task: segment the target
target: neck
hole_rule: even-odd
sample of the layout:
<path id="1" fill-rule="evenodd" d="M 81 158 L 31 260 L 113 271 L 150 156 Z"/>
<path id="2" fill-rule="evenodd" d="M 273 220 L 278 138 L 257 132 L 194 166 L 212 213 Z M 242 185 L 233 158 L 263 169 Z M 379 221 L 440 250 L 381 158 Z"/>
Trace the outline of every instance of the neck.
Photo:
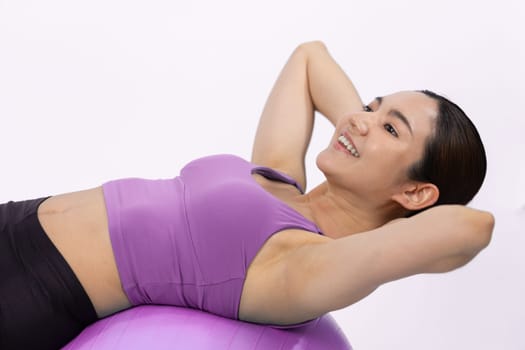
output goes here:
<path id="1" fill-rule="evenodd" d="M 356 197 L 351 193 L 345 192 L 344 195 L 337 193 L 325 182 L 311 190 L 307 195 L 309 207 L 314 220 L 325 236 L 333 238 L 338 238 L 374 229 L 400 216 L 399 210 L 392 203 L 383 205 L 375 203 L 370 203 Z"/>

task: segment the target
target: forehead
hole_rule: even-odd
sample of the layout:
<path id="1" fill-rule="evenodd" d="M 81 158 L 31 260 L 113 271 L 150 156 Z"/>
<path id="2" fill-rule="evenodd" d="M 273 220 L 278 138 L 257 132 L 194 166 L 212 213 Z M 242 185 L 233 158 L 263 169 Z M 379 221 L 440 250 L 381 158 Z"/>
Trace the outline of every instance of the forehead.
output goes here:
<path id="1" fill-rule="evenodd" d="M 438 113 L 438 102 L 434 99 L 420 92 L 408 91 L 401 91 L 383 97 L 382 99 L 380 108 L 388 110 L 397 110 L 403 114 L 408 120 L 415 134 L 422 133 L 426 136 L 433 129 Z"/>

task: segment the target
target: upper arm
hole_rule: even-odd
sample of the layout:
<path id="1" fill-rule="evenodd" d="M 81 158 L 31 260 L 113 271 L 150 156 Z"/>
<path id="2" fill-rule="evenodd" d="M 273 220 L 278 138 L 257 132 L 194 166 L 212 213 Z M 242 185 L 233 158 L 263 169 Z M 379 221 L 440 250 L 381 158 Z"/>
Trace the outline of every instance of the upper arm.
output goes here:
<path id="1" fill-rule="evenodd" d="M 332 124 L 336 124 L 337 120 L 345 114 L 362 108 L 362 103 L 351 81 L 330 55 L 323 43 L 319 42 L 308 42 L 297 47 L 287 61 L 275 83 L 267 100 L 260 119 L 252 151 L 252 162 L 282 171 L 291 176 L 305 189 L 306 181 L 304 159 L 310 140 L 314 123 L 314 112 L 318 111 L 328 119 Z"/>
<path id="2" fill-rule="evenodd" d="M 454 206 L 437 208 L 432 212 L 424 212 L 409 219 L 404 220 L 369 231 L 320 244 L 306 245 L 290 254 L 287 263 L 292 267 L 287 269 L 287 287 L 291 296 L 289 303 L 294 304 L 293 308 L 307 319 L 353 304 L 366 296 L 382 284 L 418 273 L 446 272 L 464 265 L 488 244 L 493 227 L 493 219 L 491 215 L 480 211 Z"/>
<path id="3" fill-rule="evenodd" d="M 291 176 L 305 189 L 304 155 L 312 132 L 314 111 L 312 102 L 310 98 L 307 75 L 307 58 L 305 52 L 299 47 L 292 54 L 283 68 L 267 100 L 260 119 L 252 151 L 252 162 L 261 165 L 270 167 L 284 172 Z"/>

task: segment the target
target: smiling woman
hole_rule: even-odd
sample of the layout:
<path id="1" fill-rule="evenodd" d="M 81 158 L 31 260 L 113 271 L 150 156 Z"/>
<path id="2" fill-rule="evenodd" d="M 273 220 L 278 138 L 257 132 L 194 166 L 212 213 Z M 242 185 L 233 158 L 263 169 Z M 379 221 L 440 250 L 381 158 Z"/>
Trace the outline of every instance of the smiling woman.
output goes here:
<path id="1" fill-rule="evenodd" d="M 383 283 L 418 273 L 449 271 L 467 263 L 490 242 L 494 220 L 490 213 L 464 207 L 481 186 L 486 168 L 484 151 L 475 128 L 461 110 L 447 100 L 430 92 L 403 91 L 376 99 L 365 107 L 352 83 L 319 41 L 299 45 L 286 63 L 271 92 L 261 116 L 250 161 L 231 155 L 215 155 L 191 161 L 175 178 L 155 180 L 131 178 L 113 180 L 95 188 L 30 201 L 6 203 L 0 206 L 1 265 L 4 277 L 0 280 L 0 340 L 2 349 L 36 348 L 53 349 L 64 345 L 89 324 L 124 309 L 143 304 L 159 304 L 198 309 L 224 317 L 256 323 L 293 327 L 359 301 Z M 330 120 L 336 129 L 327 147 L 317 156 L 317 164 L 327 181 L 306 192 L 305 154 L 310 142 L 316 110 Z M 425 210 L 409 218 L 402 217 Z"/>
<path id="2" fill-rule="evenodd" d="M 336 146 L 328 148 L 320 154 L 317 160 L 318 167 L 326 174 L 328 183 L 351 191 L 354 196 L 358 196 L 359 207 L 367 205 L 370 211 L 379 214 L 382 209 L 384 215 L 391 218 L 402 216 L 408 211 L 421 209 L 432 205 L 440 193 L 433 183 L 409 181 L 408 169 L 422 158 L 426 142 L 432 135 L 437 113 L 435 101 L 421 93 L 405 91 L 392 94 L 383 98 L 376 98 L 372 103 L 361 110 L 343 115 L 338 121 L 332 143 Z M 334 151 L 340 150 L 340 139 L 349 143 L 344 150 L 351 146 L 354 151 L 352 155 L 359 154 L 359 160 L 354 162 L 339 161 L 339 153 Z M 366 172 L 366 177 L 352 175 Z"/>
<path id="3" fill-rule="evenodd" d="M 411 202 L 401 203 L 403 197 L 393 197 L 407 210 L 406 215 L 413 215 L 422 209 L 441 204 L 467 204 L 479 190 L 484 180 L 487 165 L 485 151 L 479 134 L 473 124 L 460 107 L 449 100 L 428 90 L 398 93 L 385 97 L 377 97 L 368 105 L 364 106 L 363 111 L 346 116 L 358 132 L 369 140 L 374 137 L 369 134 L 370 123 L 378 123 L 397 140 L 381 139 L 380 144 L 389 151 L 404 143 L 408 147 L 399 151 L 405 156 L 413 154 L 412 162 L 408 165 L 400 161 L 397 166 L 390 167 L 391 171 L 397 168 L 403 173 L 399 174 L 419 184 L 419 190 L 425 190 L 426 196 L 417 196 L 413 199 L 423 200 L 419 203 Z M 354 155 L 360 155 L 350 135 L 351 131 L 347 129 L 337 140 Z M 378 168 L 374 173 L 381 174 Z M 379 132 L 380 137 L 387 136 Z"/>

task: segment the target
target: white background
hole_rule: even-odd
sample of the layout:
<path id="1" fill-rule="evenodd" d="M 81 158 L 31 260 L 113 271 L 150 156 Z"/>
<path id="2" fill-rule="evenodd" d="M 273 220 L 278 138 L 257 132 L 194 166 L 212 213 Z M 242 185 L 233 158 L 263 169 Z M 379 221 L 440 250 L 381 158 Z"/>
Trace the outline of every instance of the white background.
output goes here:
<path id="1" fill-rule="evenodd" d="M 332 314 L 356 349 L 525 349 L 525 207 L 524 24 L 525 13 L 521 0 L 481 1 L 279 1 L 126 1 L 122 0 L 64 1 L 0 0 L 0 201 L 18 200 L 94 187 L 110 179 L 133 176 L 152 178 L 173 177 L 189 159 L 215 153 L 233 153 L 248 158 L 259 114 L 277 74 L 295 46 L 304 41 L 322 39 L 356 85 L 364 101 L 399 90 L 427 88 L 446 95 L 463 107 L 479 128 L 487 149 L 489 166 L 484 186 L 471 205 L 494 212 L 497 222 L 492 244 L 466 267 L 444 275 L 420 275 L 387 284 L 361 302 Z M 331 138 L 331 127 L 319 118 L 309 156 L 309 188 L 323 181 L 312 160 Z"/>

